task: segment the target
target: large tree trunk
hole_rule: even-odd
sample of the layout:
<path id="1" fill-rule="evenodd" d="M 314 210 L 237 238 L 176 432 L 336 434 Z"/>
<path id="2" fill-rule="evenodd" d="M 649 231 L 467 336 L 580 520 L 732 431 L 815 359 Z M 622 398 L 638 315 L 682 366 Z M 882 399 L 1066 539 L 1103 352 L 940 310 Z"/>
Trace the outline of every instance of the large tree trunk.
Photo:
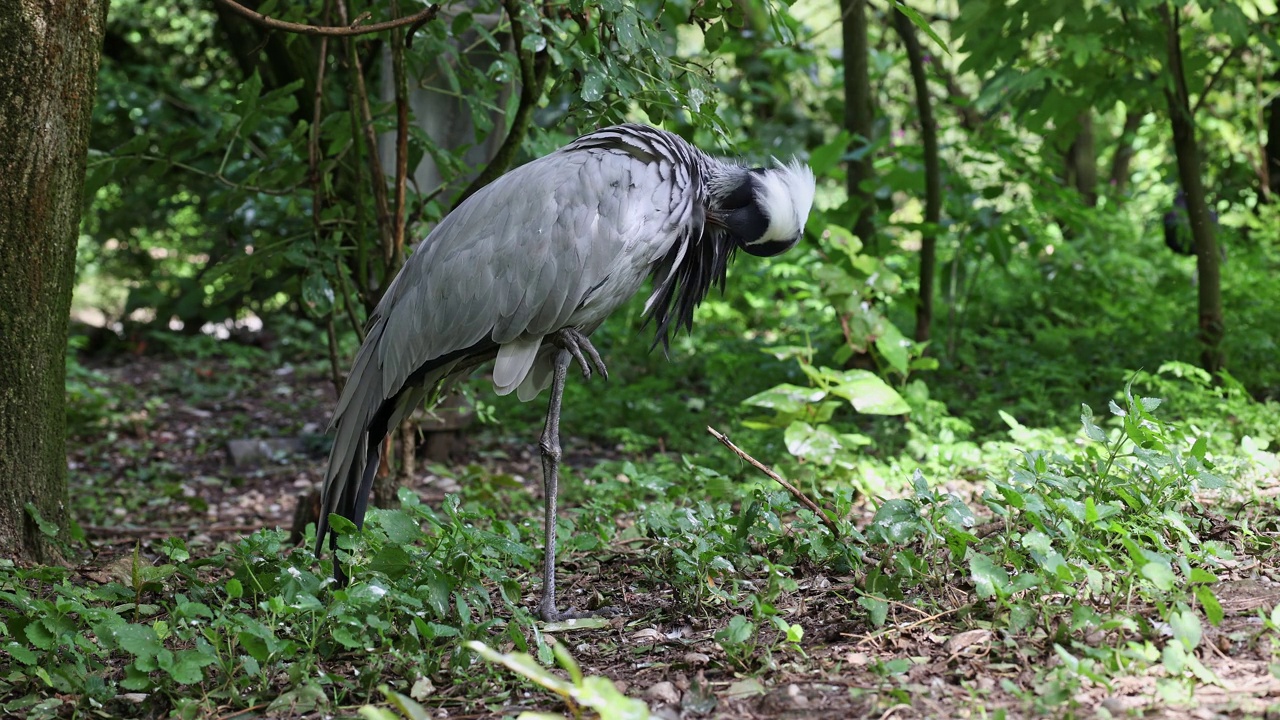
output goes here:
<path id="1" fill-rule="evenodd" d="M 0 445 L 0 553 L 23 561 L 48 562 L 59 559 L 51 532 L 43 532 L 35 516 L 44 521 L 44 530 L 65 529 L 67 514 L 64 389 L 67 330 L 91 116 L 106 18 L 107 0 L 56 2 L 52 0 L 13 0 L 0 9 L 0 269 Z"/>
<path id="2" fill-rule="evenodd" d="M 844 90 L 845 98 L 844 125 L 862 144 L 873 143 L 873 106 L 869 70 L 867 0 L 841 0 L 843 45 Z M 881 255 L 875 235 L 874 219 L 875 201 L 873 193 L 862 188 L 863 182 L 872 178 L 872 153 L 865 152 L 848 162 L 847 177 L 847 189 L 850 200 L 858 210 L 853 229 L 869 253 Z"/>
<path id="3" fill-rule="evenodd" d="M 1220 257 L 1201 174 L 1200 152 L 1195 135 L 1195 127 L 1183 65 L 1177 16 L 1170 13 L 1168 5 L 1160 5 L 1157 10 L 1165 26 L 1167 37 L 1167 69 L 1173 82 L 1165 90 L 1169 111 L 1180 182 L 1186 196 L 1187 212 L 1197 257 L 1199 320 L 1199 338 L 1202 344 L 1201 365 L 1210 372 L 1216 372 L 1224 366 L 1221 345 L 1225 327 L 1220 284 Z"/>
<path id="4" fill-rule="evenodd" d="M 934 287 L 936 270 L 936 245 L 942 205 L 940 167 L 937 130 L 922 52 L 915 28 L 908 17 L 899 10 L 894 10 L 895 26 L 903 41 L 907 53 L 916 96 L 923 149 L 925 192 L 924 224 L 920 254 L 918 301 L 914 337 L 917 342 L 924 342 L 930 339 L 933 314 Z"/>

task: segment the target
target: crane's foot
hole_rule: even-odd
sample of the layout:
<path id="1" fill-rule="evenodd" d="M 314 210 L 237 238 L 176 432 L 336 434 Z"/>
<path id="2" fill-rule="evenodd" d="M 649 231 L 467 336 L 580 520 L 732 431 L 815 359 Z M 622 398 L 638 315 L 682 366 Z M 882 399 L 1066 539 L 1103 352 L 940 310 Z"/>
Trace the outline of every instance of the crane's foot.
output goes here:
<path id="1" fill-rule="evenodd" d="M 553 342 L 569 352 L 577 362 L 582 371 L 584 378 L 589 380 L 592 375 L 592 366 L 596 369 L 604 379 L 608 379 L 607 369 L 600 355 L 586 335 L 574 328 L 565 328 L 556 332 L 552 337 Z"/>
<path id="2" fill-rule="evenodd" d="M 598 618 L 609 618 L 625 614 L 624 609 L 614 606 L 605 606 L 592 611 L 580 611 L 575 608 L 570 607 L 562 611 L 557 609 L 552 605 L 543 604 L 539 608 L 538 615 L 544 622 L 560 622 L 568 620 Z"/>

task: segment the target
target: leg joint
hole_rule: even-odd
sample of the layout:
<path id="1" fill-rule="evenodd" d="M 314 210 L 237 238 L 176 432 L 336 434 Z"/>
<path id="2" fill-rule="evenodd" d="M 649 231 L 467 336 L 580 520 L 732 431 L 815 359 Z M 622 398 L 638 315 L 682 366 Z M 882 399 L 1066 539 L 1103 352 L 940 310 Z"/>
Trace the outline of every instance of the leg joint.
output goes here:
<path id="1" fill-rule="evenodd" d="M 540 453 L 543 457 L 550 459 L 558 464 L 562 457 L 562 451 L 560 445 L 557 441 L 544 437 L 539 442 Z"/>

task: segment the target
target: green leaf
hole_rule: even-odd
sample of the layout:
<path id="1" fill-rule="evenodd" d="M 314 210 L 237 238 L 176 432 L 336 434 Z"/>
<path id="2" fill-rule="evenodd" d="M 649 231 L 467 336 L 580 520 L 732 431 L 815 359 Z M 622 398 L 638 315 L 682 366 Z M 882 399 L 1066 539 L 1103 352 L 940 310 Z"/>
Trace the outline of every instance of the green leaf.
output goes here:
<path id="1" fill-rule="evenodd" d="M 1140 571 L 1141 575 L 1151 581 L 1160 590 L 1167 591 L 1172 589 L 1175 581 L 1175 577 L 1170 565 L 1166 562 L 1147 562 L 1141 566 Z"/>
<path id="2" fill-rule="evenodd" d="M 370 519 L 375 521 L 387 535 L 388 541 L 395 545 L 409 545 L 422 537 L 422 532 L 418 522 L 402 510 L 372 509 L 370 513 Z"/>
<path id="3" fill-rule="evenodd" d="M 893 499 L 882 504 L 873 517 L 872 524 L 873 531 L 882 536 L 886 542 L 897 544 L 904 544 L 921 531 L 921 524 L 917 508 L 909 501 L 902 499 Z"/>
<path id="4" fill-rule="evenodd" d="M 348 535 L 360 532 L 354 522 L 342 516 L 332 512 L 329 516 L 329 522 L 331 531 L 339 535 Z"/>
<path id="5" fill-rule="evenodd" d="M 38 659 L 35 653 L 15 641 L 11 641 L 4 646 L 4 650 L 19 662 L 25 665 L 34 665 Z"/>
<path id="6" fill-rule="evenodd" d="M 1052 542 L 1048 535 L 1039 530 L 1032 530 L 1024 535 L 1021 542 L 1023 546 L 1042 555 L 1046 555 L 1052 551 Z"/>
<path id="7" fill-rule="evenodd" d="M 877 350 L 892 369 L 905 378 L 909 373 L 910 352 L 913 342 L 907 339 L 895 325 L 886 321 L 880 325 L 880 332 L 875 341 L 875 345 Z"/>
<path id="8" fill-rule="evenodd" d="M 157 656 L 164 649 L 154 631 L 151 627 L 136 624 L 131 624 L 114 629 L 114 639 L 120 648 L 139 658 L 149 658 Z"/>
<path id="9" fill-rule="evenodd" d="M 1006 570 L 986 555 L 976 553 L 970 557 L 969 565 L 972 577 L 979 595 L 985 597 L 991 597 L 1004 596 L 1009 582 L 1009 576 Z"/>
<path id="10" fill-rule="evenodd" d="M 426 630 L 425 636 L 427 640 L 432 640 L 443 637 L 456 637 L 460 635 L 460 630 L 451 626 L 433 622 L 425 622 Z"/>
<path id="11" fill-rule="evenodd" d="M 387 698 L 389 702 L 410 720 L 429 720 L 432 716 L 431 712 L 411 698 L 389 689 L 384 685 L 379 688 Z M 360 713 L 371 720 L 401 720 L 398 716 L 388 712 L 384 715 L 365 712 L 374 709 L 369 706 L 365 706 Z"/>
<path id="12" fill-rule="evenodd" d="M 1211 22 L 1215 31 L 1222 32 L 1230 36 L 1232 45 L 1242 46 L 1247 45 L 1251 32 L 1252 24 L 1235 2 L 1221 2 L 1212 4 Z M 1261 31 L 1258 35 L 1266 35 Z"/>
<path id="13" fill-rule="evenodd" d="M 788 426 L 784 434 L 784 439 L 789 453 L 796 457 L 827 465 L 831 464 L 843 448 L 840 438 L 826 425 L 820 425 L 816 428 L 804 422 L 795 421 Z"/>
<path id="14" fill-rule="evenodd" d="M 930 39 L 941 49 L 950 56 L 951 52 L 948 46 L 932 28 L 928 21 L 923 18 L 917 11 L 900 0 L 895 0 L 895 7 L 903 13 L 911 22 L 915 26 L 927 34 Z"/>
<path id="15" fill-rule="evenodd" d="M 810 152 L 809 164 L 815 175 L 819 177 L 825 176 L 830 170 L 839 164 L 852 139 L 852 134 L 846 130 L 841 130 L 833 139 Z"/>
<path id="16" fill-rule="evenodd" d="M 726 23 L 720 21 L 718 22 L 713 22 L 704 29 L 704 44 L 708 52 L 715 53 L 720 49 L 726 38 Z"/>
<path id="17" fill-rule="evenodd" d="M 568 696 L 572 688 L 572 685 L 543 668 L 533 657 L 525 653 L 502 654 L 479 641 L 467 641 L 466 646 L 489 662 L 499 664 L 535 683 L 562 696 Z"/>
<path id="18" fill-rule="evenodd" d="M 843 371 L 840 384 L 830 389 L 830 394 L 848 399 L 856 410 L 865 414 L 884 415 L 896 415 L 910 412 L 910 407 L 900 395 L 882 379 L 869 371 L 861 370 Z"/>
<path id="19" fill-rule="evenodd" d="M 203 678 L 202 668 L 215 663 L 217 658 L 197 649 L 180 651 L 175 662 L 166 670 L 176 683 L 184 685 L 199 683 Z"/>
<path id="20" fill-rule="evenodd" d="M 1087 437 L 1096 442 L 1106 442 L 1107 438 L 1105 432 L 1093 422 L 1093 412 L 1087 404 L 1081 404 L 1081 420 Z"/>
<path id="21" fill-rule="evenodd" d="M 379 572 L 394 580 L 403 576 L 413 565 L 412 559 L 408 552 L 399 546 L 389 545 L 381 549 L 369 563 L 369 570 Z"/>
<path id="22" fill-rule="evenodd" d="M 1188 652 L 1194 651 L 1200 643 L 1202 636 L 1202 628 L 1198 615 L 1190 609 L 1172 612 L 1169 621 L 1173 636 L 1180 641 Z"/>
<path id="23" fill-rule="evenodd" d="M 31 644 L 37 648 L 44 650 L 52 650 L 56 644 L 56 638 L 46 625 L 44 620 L 38 620 L 28 624 L 25 629 L 24 633 Z"/>
<path id="24" fill-rule="evenodd" d="M 237 634 L 237 639 L 244 650 L 253 658 L 261 663 L 268 663 L 270 656 L 270 652 L 266 640 L 253 633 L 247 631 L 243 631 Z"/>
<path id="25" fill-rule="evenodd" d="M 474 21 L 474 17 L 472 12 L 468 10 L 466 11 L 460 11 L 454 18 L 450 27 L 450 33 L 456 37 L 460 36 L 467 32 L 472 26 Z"/>
<path id="26" fill-rule="evenodd" d="M 348 649 L 363 649 L 364 643 L 354 635 L 350 629 L 346 627 L 335 627 L 332 632 L 332 638 Z"/>
<path id="27" fill-rule="evenodd" d="M 819 402 L 825 397 L 825 393 L 820 389 L 802 387 L 790 384 L 780 384 L 775 387 L 752 396 L 743 401 L 744 404 L 772 409 L 783 414 L 794 415 L 802 413 L 808 405 Z"/>
<path id="28" fill-rule="evenodd" d="M 1216 596 L 1208 586 L 1202 585 L 1195 588 L 1195 595 L 1202 607 L 1209 622 L 1214 626 L 1219 626 L 1224 618 L 1224 611 L 1219 601 Z"/>
<path id="29" fill-rule="evenodd" d="M 723 646 L 731 647 L 743 645 L 751 639 L 755 631 L 755 625 L 745 617 L 740 615 L 735 615 L 726 626 L 714 634 L 714 639 Z"/>
<path id="30" fill-rule="evenodd" d="M 864 595 L 858 598 L 857 603 L 868 611 L 869 619 L 874 627 L 882 627 L 887 618 L 888 602 L 879 598 Z"/>
<path id="31" fill-rule="evenodd" d="M 301 293 L 304 306 L 313 317 L 322 318 L 328 317 L 333 311 L 335 300 L 335 293 L 328 280 L 323 273 L 314 271 L 308 274 L 302 284 Z"/>
<path id="32" fill-rule="evenodd" d="M 589 104 L 598 102 L 604 97 L 606 84 L 605 76 L 597 72 L 590 72 L 583 82 L 580 94 L 582 101 Z"/>
<path id="33" fill-rule="evenodd" d="M 136 666 L 136 664 L 131 664 L 125 667 L 126 678 L 120 682 L 122 688 L 137 691 L 146 690 L 152 687 L 153 684 L 149 676 L 148 672 Z"/>
<path id="34" fill-rule="evenodd" d="M 584 679 L 579 687 L 572 694 L 578 704 L 590 708 L 598 713 L 601 720 L 647 720 L 651 717 L 647 705 L 639 700 L 627 697 L 617 689 L 611 681 L 604 677 L 592 676 Z"/>
<path id="35" fill-rule="evenodd" d="M 35 504 L 31 502 L 27 502 L 24 506 L 25 511 L 36 523 L 40 532 L 47 537 L 52 538 L 56 538 L 59 532 L 58 524 L 44 519 Z"/>

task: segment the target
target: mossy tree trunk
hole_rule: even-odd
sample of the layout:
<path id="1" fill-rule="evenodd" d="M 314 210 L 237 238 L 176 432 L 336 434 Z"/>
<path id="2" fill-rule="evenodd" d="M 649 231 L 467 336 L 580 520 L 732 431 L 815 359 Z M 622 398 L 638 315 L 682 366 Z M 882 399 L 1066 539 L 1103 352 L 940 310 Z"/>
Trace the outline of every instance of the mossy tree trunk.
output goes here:
<path id="1" fill-rule="evenodd" d="M 64 531 L 67 514 L 64 389 L 66 340 L 91 117 L 108 0 L 57 2 L 50 0 L 13 0 L 0 7 L 0 554 L 26 562 L 51 562 L 59 559 L 52 528 Z"/>
<path id="2" fill-rule="evenodd" d="M 934 306 L 934 289 L 936 270 L 936 247 L 942 208 L 941 175 L 937 126 L 934 117 L 922 49 L 914 27 L 907 15 L 898 10 L 893 10 L 895 26 L 902 39 L 907 53 L 916 96 L 916 109 L 919 117 L 924 166 L 925 202 L 920 256 L 918 301 L 914 337 L 918 343 L 930 340 Z"/>
<path id="3" fill-rule="evenodd" d="M 874 115 L 869 66 L 868 11 L 866 0 L 841 0 L 843 52 L 844 90 L 845 99 L 844 126 L 855 138 L 855 147 L 860 143 L 870 145 L 874 139 Z M 872 192 L 862 187 L 864 181 L 870 180 L 873 174 L 872 153 L 863 152 L 847 162 L 847 188 L 849 199 L 858 210 L 852 229 L 869 252 L 876 255 L 881 254 L 874 226 L 875 198 Z"/>
<path id="4" fill-rule="evenodd" d="M 1201 366 L 1213 374 L 1223 368 L 1224 359 L 1221 346 L 1225 331 L 1220 274 L 1220 257 L 1213 220 L 1210 215 L 1201 170 L 1200 151 L 1195 133 L 1195 125 L 1182 56 L 1177 9 L 1171 11 L 1168 5 L 1160 5 L 1157 10 L 1166 30 L 1167 49 L 1166 66 L 1171 78 L 1165 89 L 1180 182 L 1186 196 L 1186 206 L 1197 258 L 1199 333 L 1201 345 Z"/>

